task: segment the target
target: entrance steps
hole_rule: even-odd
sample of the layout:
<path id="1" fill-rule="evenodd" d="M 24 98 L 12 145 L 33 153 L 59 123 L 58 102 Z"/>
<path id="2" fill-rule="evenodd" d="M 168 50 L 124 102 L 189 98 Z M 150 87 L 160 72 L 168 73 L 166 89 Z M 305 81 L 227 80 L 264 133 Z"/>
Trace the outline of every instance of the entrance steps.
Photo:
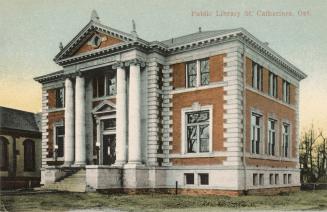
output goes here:
<path id="1" fill-rule="evenodd" d="M 76 172 L 72 172 L 67 174 L 66 177 L 65 177 L 57 182 L 53 183 L 45 184 L 47 185 L 42 186 L 40 190 L 54 190 L 61 191 L 80 192 L 86 192 L 86 173 L 85 169 L 81 169 Z"/>

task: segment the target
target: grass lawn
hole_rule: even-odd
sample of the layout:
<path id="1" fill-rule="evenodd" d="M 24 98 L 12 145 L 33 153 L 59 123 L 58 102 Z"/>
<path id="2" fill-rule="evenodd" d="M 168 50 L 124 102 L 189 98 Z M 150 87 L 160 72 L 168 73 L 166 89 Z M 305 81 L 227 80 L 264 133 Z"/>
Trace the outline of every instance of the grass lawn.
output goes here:
<path id="1" fill-rule="evenodd" d="M 303 191 L 296 193 L 274 196 L 244 196 L 236 197 L 214 196 L 191 196 L 158 194 L 140 195 L 109 195 L 97 193 L 58 193 L 36 194 L 8 196 L 0 196 L 2 205 L 9 211 L 64 211 L 76 209 L 88 209 L 93 210 L 97 209 L 101 210 L 111 208 L 126 211 L 185 211 L 189 212 L 196 211 L 225 211 L 229 209 L 246 210 L 251 210 L 255 209 L 264 210 L 327 210 L 327 190 L 321 190 L 319 191 Z"/>

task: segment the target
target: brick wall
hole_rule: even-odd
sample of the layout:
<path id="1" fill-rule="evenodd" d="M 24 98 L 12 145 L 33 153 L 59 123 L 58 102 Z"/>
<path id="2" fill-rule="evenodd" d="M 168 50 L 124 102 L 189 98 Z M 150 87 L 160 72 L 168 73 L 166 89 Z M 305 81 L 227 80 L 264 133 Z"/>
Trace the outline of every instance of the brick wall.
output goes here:
<path id="1" fill-rule="evenodd" d="M 173 101 L 173 138 L 172 147 L 173 145 L 172 153 L 181 153 L 181 112 L 183 108 L 192 107 L 193 102 L 198 102 L 202 106 L 211 105 L 213 106 L 212 117 L 213 122 L 212 131 L 213 135 L 212 136 L 213 151 L 224 151 L 223 142 L 223 88 L 214 88 L 212 89 L 200 90 L 192 92 L 182 93 L 178 94 L 174 94 L 172 101 Z M 204 160 L 198 159 L 197 164 L 201 163 L 204 164 L 220 163 L 221 161 L 214 158 L 202 159 Z M 191 164 L 193 160 L 183 159 L 176 159 L 172 161 L 176 164 Z"/>

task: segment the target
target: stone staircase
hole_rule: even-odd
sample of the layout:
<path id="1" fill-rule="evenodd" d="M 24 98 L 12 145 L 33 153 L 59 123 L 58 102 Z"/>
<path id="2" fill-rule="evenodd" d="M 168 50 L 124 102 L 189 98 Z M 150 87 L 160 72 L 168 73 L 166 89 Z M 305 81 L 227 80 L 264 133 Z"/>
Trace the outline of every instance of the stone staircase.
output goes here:
<path id="1" fill-rule="evenodd" d="M 80 192 L 86 192 L 86 173 L 85 169 L 81 169 L 76 172 L 68 173 L 68 175 L 62 179 L 57 182 L 49 184 L 42 186 L 40 190 L 54 190 L 61 191 Z"/>

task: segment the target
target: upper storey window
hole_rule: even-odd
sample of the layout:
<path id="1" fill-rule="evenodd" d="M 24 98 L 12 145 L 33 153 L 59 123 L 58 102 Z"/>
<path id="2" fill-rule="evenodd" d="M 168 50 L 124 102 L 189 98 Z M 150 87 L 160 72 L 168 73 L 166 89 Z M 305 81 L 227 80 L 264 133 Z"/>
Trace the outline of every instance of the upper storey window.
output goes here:
<path id="1" fill-rule="evenodd" d="M 285 80 L 283 80 L 283 101 L 287 103 L 290 103 L 290 83 Z"/>
<path id="2" fill-rule="evenodd" d="M 116 73 L 108 73 L 110 74 L 100 75 L 98 76 L 93 79 L 93 97 L 95 98 L 107 96 L 112 96 L 116 94 Z"/>
<path id="3" fill-rule="evenodd" d="M 263 67 L 258 64 L 254 62 L 252 62 L 252 87 L 258 90 L 262 91 L 263 85 L 262 87 Z"/>
<path id="4" fill-rule="evenodd" d="M 63 108 L 64 106 L 64 88 L 57 88 L 55 91 L 55 99 L 56 99 L 55 103 L 55 107 L 58 108 Z"/>
<path id="5" fill-rule="evenodd" d="M 275 97 L 277 97 L 277 92 L 278 88 L 277 85 L 278 87 L 277 80 L 277 75 L 276 75 L 271 72 L 269 74 L 269 95 Z"/>
<path id="6" fill-rule="evenodd" d="M 202 86 L 210 84 L 209 83 L 210 77 L 209 64 L 208 59 L 201 59 L 203 60 L 198 60 L 187 63 L 186 68 L 187 87 L 189 88 Z"/>

